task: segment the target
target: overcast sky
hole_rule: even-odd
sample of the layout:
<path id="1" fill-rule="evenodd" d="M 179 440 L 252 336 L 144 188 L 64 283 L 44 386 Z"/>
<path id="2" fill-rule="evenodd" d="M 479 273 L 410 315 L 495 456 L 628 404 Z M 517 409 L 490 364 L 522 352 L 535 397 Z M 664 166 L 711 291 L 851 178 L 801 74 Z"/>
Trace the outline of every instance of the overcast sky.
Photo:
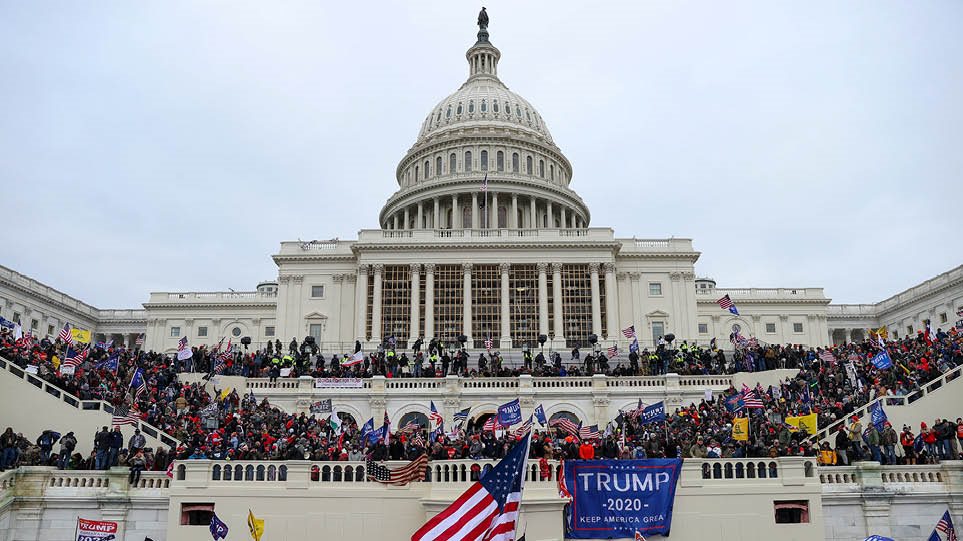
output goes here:
<path id="1" fill-rule="evenodd" d="M 479 2 L 163 1 L 64 2 L 1 0 L 0 5 L 0 206 L 4 225 L 0 263 L 101 308 L 136 307 L 153 291 L 250 289 L 278 273 L 271 259 L 281 240 L 355 238 L 359 229 L 376 228 L 380 206 L 397 188 L 394 171 L 432 107 L 468 77 L 464 51 L 474 42 Z M 696 273 L 714 277 L 721 287 L 822 287 L 835 302 L 876 302 L 963 262 L 963 1 L 771 2 L 619 2 L 487 0 L 492 42 L 503 52 L 498 72 L 505 83 L 536 106 L 574 168 L 573 187 L 588 203 L 595 226 L 612 226 L 619 237 L 690 237 L 701 254 Z"/>

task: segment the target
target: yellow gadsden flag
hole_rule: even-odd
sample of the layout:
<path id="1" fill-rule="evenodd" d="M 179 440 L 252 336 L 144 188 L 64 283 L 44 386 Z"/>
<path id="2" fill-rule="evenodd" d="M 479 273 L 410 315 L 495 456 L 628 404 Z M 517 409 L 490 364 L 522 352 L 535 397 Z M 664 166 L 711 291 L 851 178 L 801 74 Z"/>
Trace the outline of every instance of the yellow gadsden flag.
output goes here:
<path id="1" fill-rule="evenodd" d="M 218 400 L 223 400 L 229 396 L 233 390 L 233 388 L 227 388 L 223 390 L 222 390 L 218 398 Z"/>
<path id="2" fill-rule="evenodd" d="M 72 328 L 70 331 L 73 342 L 78 342 L 82 343 L 89 344 L 91 340 L 91 331 L 82 329 Z"/>
<path id="3" fill-rule="evenodd" d="M 749 418 L 734 418 L 732 424 L 732 439 L 739 441 L 747 441 L 749 433 Z"/>
<path id="4" fill-rule="evenodd" d="M 817 430 L 817 419 L 818 417 L 816 413 L 812 413 L 806 416 L 786 417 L 785 421 L 788 425 L 794 426 L 801 430 L 805 430 L 810 435 L 816 434 Z"/>
<path id="5" fill-rule="evenodd" d="M 251 510 L 249 510 L 248 520 L 248 524 L 250 532 L 254 541 L 259 541 L 264 531 L 264 519 L 259 519 L 255 518 Z"/>

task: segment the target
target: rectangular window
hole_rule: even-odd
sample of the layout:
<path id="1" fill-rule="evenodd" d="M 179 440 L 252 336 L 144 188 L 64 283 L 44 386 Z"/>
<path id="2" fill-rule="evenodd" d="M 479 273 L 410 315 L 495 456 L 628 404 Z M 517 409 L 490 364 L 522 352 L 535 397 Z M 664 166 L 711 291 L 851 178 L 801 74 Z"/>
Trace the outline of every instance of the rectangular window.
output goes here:
<path id="1" fill-rule="evenodd" d="M 770 334 L 774 334 L 776 331 L 776 327 L 775 323 L 766 323 L 765 326 L 766 333 Z"/>
<path id="2" fill-rule="evenodd" d="M 320 341 L 322 330 L 322 324 L 309 324 L 309 335 L 315 338 L 316 343 L 320 343 Z"/>
<path id="3" fill-rule="evenodd" d="M 946 323 L 948 320 L 947 314 L 945 313 L 941 313 L 940 316 L 940 322 L 942 323 Z"/>
<path id="4" fill-rule="evenodd" d="M 47 331 L 47 335 L 49 336 L 54 334 L 54 326 L 52 325 L 48 325 Z"/>
<path id="5" fill-rule="evenodd" d="M 652 322 L 651 326 L 652 332 L 653 344 L 657 345 L 659 340 L 664 334 L 664 322 L 658 321 L 656 322 Z"/>
<path id="6" fill-rule="evenodd" d="M 912 335 L 914 331 L 914 329 L 912 325 L 908 325 L 910 326 L 907 326 L 907 335 Z"/>
<path id="7" fill-rule="evenodd" d="M 13 315 L 13 321 L 16 323 L 21 323 L 21 314 L 17 312 L 14 312 Z"/>
<path id="8" fill-rule="evenodd" d="M 793 323 L 793 332 L 796 333 L 802 333 L 803 331 L 803 323 Z"/>
<path id="9" fill-rule="evenodd" d="M 181 517 L 180 524 L 192 526 L 209 526 L 214 514 L 214 503 L 181 503 Z"/>
<path id="10" fill-rule="evenodd" d="M 32 319 L 31 322 L 31 329 L 33 330 L 37 330 L 39 325 L 39 321 L 35 319 Z"/>
<path id="11" fill-rule="evenodd" d="M 176 326 L 172 326 L 170 329 L 170 336 L 173 337 L 179 337 L 180 335 L 180 327 Z"/>
<path id="12" fill-rule="evenodd" d="M 658 282 L 649 282 L 649 296 L 662 296 L 662 284 Z"/>
<path id="13" fill-rule="evenodd" d="M 208 327 L 204 326 L 200 326 L 199 328 L 198 326 L 198 331 L 197 336 L 200 337 L 207 337 L 208 335 Z"/>
<path id="14" fill-rule="evenodd" d="M 708 334 L 708 324 L 703 323 L 699 323 L 698 326 L 698 333 L 701 334 Z"/>
<path id="15" fill-rule="evenodd" d="M 320 298 L 324 297 L 324 285 L 313 285 L 311 288 L 311 298 Z"/>
<path id="16" fill-rule="evenodd" d="M 265 329 L 264 333 L 266 337 L 271 337 L 275 336 L 275 326 L 266 326 Z"/>
<path id="17" fill-rule="evenodd" d="M 776 500 L 774 502 L 775 524 L 790 524 L 809 523 L 809 504 L 808 500 L 796 500 L 782 501 Z"/>

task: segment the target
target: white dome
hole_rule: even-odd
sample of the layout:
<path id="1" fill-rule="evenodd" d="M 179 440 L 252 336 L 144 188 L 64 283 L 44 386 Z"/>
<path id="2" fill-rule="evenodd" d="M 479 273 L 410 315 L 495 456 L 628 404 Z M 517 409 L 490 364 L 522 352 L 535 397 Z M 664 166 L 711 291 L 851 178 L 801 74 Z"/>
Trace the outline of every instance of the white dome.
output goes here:
<path id="1" fill-rule="evenodd" d="M 455 92 L 444 99 L 433 108 L 424 122 L 415 145 L 419 145 L 429 138 L 449 130 L 476 127 L 497 127 L 521 129 L 549 143 L 554 144 L 552 137 L 542 117 L 528 101 L 510 90 L 496 77 L 472 77 Z"/>

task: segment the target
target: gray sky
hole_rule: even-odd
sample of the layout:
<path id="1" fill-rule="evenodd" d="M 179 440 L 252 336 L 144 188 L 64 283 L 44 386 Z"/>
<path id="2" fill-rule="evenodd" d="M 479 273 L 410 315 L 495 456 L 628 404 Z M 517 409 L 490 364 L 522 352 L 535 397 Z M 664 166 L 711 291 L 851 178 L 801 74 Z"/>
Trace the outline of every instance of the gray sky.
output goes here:
<path id="1" fill-rule="evenodd" d="M 68 2 L 0 0 L 0 209 L 5 225 L 0 262 L 101 308 L 138 306 L 150 291 L 252 289 L 259 280 L 277 277 L 271 257 L 283 239 L 355 238 L 358 229 L 376 227 L 380 206 L 397 187 L 393 173 L 431 107 L 461 84 L 468 74 L 463 52 L 474 42 L 479 2 L 356 2 L 128 1 Z M 492 41 L 502 52 L 501 79 L 538 108 L 574 168 L 573 188 L 588 202 L 595 226 L 612 226 L 621 237 L 691 237 L 702 254 L 696 272 L 714 277 L 721 287 L 823 286 L 835 302 L 875 302 L 962 263 L 960 207 L 963 161 L 963 2 L 618 2 L 487 0 Z"/>

